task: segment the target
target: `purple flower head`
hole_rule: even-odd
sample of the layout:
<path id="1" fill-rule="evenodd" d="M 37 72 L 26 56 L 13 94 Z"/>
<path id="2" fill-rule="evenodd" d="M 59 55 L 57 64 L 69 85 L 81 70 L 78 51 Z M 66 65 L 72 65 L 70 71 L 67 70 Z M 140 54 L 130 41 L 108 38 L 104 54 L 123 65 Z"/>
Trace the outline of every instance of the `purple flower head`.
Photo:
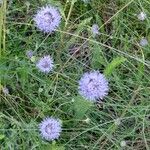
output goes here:
<path id="1" fill-rule="evenodd" d="M 95 36 L 99 34 L 99 26 L 97 24 L 93 24 L 92 27 L 91 32 L 92 30 L 93 35 Z"/>
<path id="2" fill-rule="evenodd" d="M 58 119 L 53 118 L 51 117 L 47 117 L 49 118 L 45 118 L 39 125 L 39 128 L 42 138 L 47 140 L 50 141 L 55 140 L 53 139 L 58 139 L 62 130 L 62 125 L 60 120 Z"/>
<path id="3" fill-rule="evenodd" d="M 58 9 L 52 6 L 48 5 L 49 6 L 43 7 L 37 12 L 37 13 L 34 18 L 34 20 L 36 24 L 36 25 L 39 29 L 45 33 L 51 33 L 56 30 L 56 29 L 59 25 L 61 20 L 61 17 L 59 12 Z"/>
<path id="4" fill-rule="evenodd" d="M 143 46 L 147 46 L 148 44 L 148 42 L 146 38 L 142 38 L 140 41 L 140 45 Z"/>
<path id="5" fill-rule="evenodd" d="M 34 52 L 32 50 L 28 50 L 27 52 L 26 50 L 26 55 L 29 59 L 30 58 L 33 56 Z"/>
<path id="6" fill-rule="evenodd" d="M 92 100 L 90 101 L 95 101 L 99 99 L 103 99 L 108 93 L 109 88 L 108 86 L 108 82 L 103 74 L 99 73 L 99 71 L 91 71 L 93 72 L 88 72 L 83 74 L 83 75 L 79 81 L 79 91 L 80 95 L 81 95 L 87 99 Z"/>
<path id="7" fill-rule="evenodd" d="M 48 73 L 52 70 L 54 66 L 53 61 L 53 59 L 49 56 L 51 55 L 47 55 L 43 57 L 36 63 L 36 66 L 41 72 Z"/>

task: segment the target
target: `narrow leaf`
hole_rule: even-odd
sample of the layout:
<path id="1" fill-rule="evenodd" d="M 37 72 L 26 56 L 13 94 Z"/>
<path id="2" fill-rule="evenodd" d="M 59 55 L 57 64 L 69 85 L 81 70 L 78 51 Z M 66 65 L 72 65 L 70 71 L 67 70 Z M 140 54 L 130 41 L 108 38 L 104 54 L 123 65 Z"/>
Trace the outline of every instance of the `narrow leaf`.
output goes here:
<path id="1" fill-rule="evenodd" d="M 92 68 L 96 70 L 99 70 L 97 69 L 101 68 L 102 65 L 105 65 L 105 61 L 103 57 L 102 49 L 103 48 L 96 44 L 94 45 L 93 46 L 92 57 L 91 64 Z"/>
<path id="2" fill-rule="evenodd" d="M 5 135 L 1 134 L 0 135 L 0 140 L 4 139 L 5 137 Z"/>
<path id="3" fill-rule="evenodd" d="M 86 100 L 80 96 L 78 96 L 75 98 L 74 105 L 75 117 L 78 119 L 82 119 L 86 113 L 91 107 L 92 106 L 92 102 L 88 101 L 89 100 Z"/>
<path id="4" fill-rule="evenodd" d="M 117 67 L 122 64 L 122 63 L 126 61 L 126 58 L 122 57 L 117 57 L 113 59 L 112 62 L 109 63 L 104 71 L 104 73 L 106 76 L 110 76 L 116 68 Z"/>

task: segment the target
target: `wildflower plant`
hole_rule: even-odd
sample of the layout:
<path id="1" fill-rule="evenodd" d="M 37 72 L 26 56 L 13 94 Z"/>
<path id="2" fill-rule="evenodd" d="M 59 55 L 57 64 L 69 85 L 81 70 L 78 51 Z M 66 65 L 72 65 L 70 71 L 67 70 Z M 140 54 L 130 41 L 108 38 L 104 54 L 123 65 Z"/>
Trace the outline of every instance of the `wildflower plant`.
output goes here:
<path id="1" fill-rule="evenodd" d="M 52 141 L 59 138 L 60 134 L 62 130 L 62 127 L 61 120 L 53 118 L 54 117 L 48 117 L 44 119 L 39 125 L 39 127 L 40 133 L 43 139 L 50 141 Z"/>
<path id="2" fill-rule="evenodd" d="M 1 131 L 0 135 L 1 149 L 7 149 L 8 145 L 14 149 L 31 149 L 31 147 L 38 149 L 96 149 L 148 149 L 150 136 L 149 129 L 150 118 L 149 107 L 149 82 L 150 78 L 149 65 L 149 29 L 150 25 L 149 16 L 150 8 L 147 1 L 143 1 L 107 0 L 43 0 L 39 1 L 31 0 L 24 1 L 10 0 L 0 0 L 2 3 L 0 11 L 0 48 L 1 52 L 0 74 L 1 82 L 0 86 L 1 96 L 1 119 L 0 123 Z M 37 119 L 44 114 L 54 114 L 56 118 L 50 117 L 45 117 L 37 124 Z M 80 74 L 83 70 L 87 70 L 90 68 L 95 70 Z M 107 96 L 110 88 L 112 88 L 107 101 L 103 102 Z M 95 69 L 104 70 L 104 75 Z M 61 136 L 63 134 L 61 140 L 57 143 L 53 140 L 58 140 Z M 61 120 L 64 120 L 64 128 L 63 130 Z M 55 70 L 56 71 L 54 75 L 48 75 Z M 55 6 L 47 4 L 48 2 L 55 4 Z M 31 25 L 31 17 L 35 27 Z M 55 59 L 58 63 L 55 69 Z M 108 77 L 112 83 L 110 87 Z M 45 3 L 44 7 L 39 7 Z M 35 11 L 35 7 L 40 9 Z M 59 32 L 57 29 L 61 26 Z M 106 131 L 107 137 L 104 136 Z M 57 35 L 53 34 L 57 31 Z M 57 119 L 60 115 L 61 119 Z"/>
<path id="3" fill-rule="evenodd" d="M 58 27 L 61 21 L 61 16 L 57 8 L 56 8 L 52 6 L 48 5 L 46 6 L 41 8 L 34 17 L 34 20 L 37 27 L 38 28 L 45 33 L 51 33 L 55 31 Z"/>

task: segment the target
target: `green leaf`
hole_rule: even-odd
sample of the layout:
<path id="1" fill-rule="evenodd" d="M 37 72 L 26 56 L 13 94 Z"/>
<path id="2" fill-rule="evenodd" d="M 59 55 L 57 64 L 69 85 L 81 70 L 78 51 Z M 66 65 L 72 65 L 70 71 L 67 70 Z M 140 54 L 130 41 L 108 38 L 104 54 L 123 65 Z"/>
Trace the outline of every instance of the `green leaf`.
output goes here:
<path id="1" fill-rule="evenodd" d="M 138 72 L 137 70 L 137 76 L 136 77 L 138 81 L 141 81 L 143 77 L 145 69 L 145 67 L 143 63 L 139 63 L 137 68 Z"/>
<path id="2" fill-rule="evenodd" d="M 87 100 L 86 100 L 80 96 L 76 96 L 78 97 L 74 98 L 74 105 L 75 117 L 78 119 L 82 119 L 86 113 L 91 107 L 93 104 L 93 103 Z"/>
<path id="3" fill-rule="evenodd" d="M 56 146 L 52 146 L 51 149 L 52 150 L 65 150 L 64 146 L 58 146 L 54 145 Z"/>
<path id="4" fill-rule="evenodd" d="M 19 67 L 16 69 L 18 72 L 20 79 L 20 81 L 23 87 L 24 87 L 28 80 L 28 70 L 25 66 L 21 67 L 23 68 Z"/>
<path id="5" fill-rule="evenodd" d="M 91 64 L 92 68 L 96 70 L 100 68 L 101 68 L 102 65 L 105 65 L 105 61 L 103 57 L 102 48 L 102 47 L 97 44 L 94 44 L 93 46 L 92 57 Z"/>
<path id="6" fill-rule="evenodd" d="M 61 145 L 57 145 L 55 142 L 55 144 L 51 143 L 53 144 L 49 144 L 43 145 L 42 144 L 41 149 L 46 150 L 65 150 L 65 147 Z"/>
<path id="7" fill-rule="evenodd" d="M 0 135 L 0 140 L 4 139 L 5 137 L 5 135 L 1 134 Z"/>
<path id="8" fill-rule="evenodd" d="M 113 59 L 112 62 L 109 63 L 104 71 L 104 73 L 106 76 L 110 76 L 112 73 L 116 68 L 117 67 L 121 64 L 126 61 L 126 58 L 122 57 L 117 57 Z"/>

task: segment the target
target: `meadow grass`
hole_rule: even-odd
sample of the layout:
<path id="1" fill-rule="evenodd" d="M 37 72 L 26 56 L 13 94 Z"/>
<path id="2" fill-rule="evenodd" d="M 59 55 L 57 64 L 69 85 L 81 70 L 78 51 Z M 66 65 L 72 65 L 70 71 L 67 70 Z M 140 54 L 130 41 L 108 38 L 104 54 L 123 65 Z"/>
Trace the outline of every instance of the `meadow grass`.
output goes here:
<path id="1" fill-rule="evenodd" d="M 150 44 L 144 47 L 140 46 L 139 42 L 142 37 L 146 37 L 150 43 L 150 4 L 149 0 L 92 0 L 88 3 L 85 3 L 80 0 L 32 0 L 28 1 L 20 0 L 12 0 L 8 1 L 4 0 L 0 8 L 0 45 L 1 55 L 0 64 L 1 74 L 0 125 L 0 149 L 5 150 L 9 149 L 13 150 L 26 150 L 30 149 L 49 150 L 118 150 L 122 149 L 127 150 L 150 150 L 150 98 L 150 63 L 149 59 L 150 53 Z M 98 70 L 106 75 L 109 82 L 110 89 L 109 94 L 103 101 L 91 104 L 78 95 L 78 81 L 83 73 L 91 70 Z M 53 35 L 41 33 L 34 25 L 33 17 L 39 7 L 49 3 L 59 7 L 62 17 L 61 25 Z M 61 119 L 63 123 L 63 130 L 60 137 L 57 141 L 49 142 L 42 139 L 39 133 L 38 126 L 42 119 L 47 116 L 53 116 Z M 47 75 L 38 71 L 35 66 L 35 62 L 39 57 L 49 54 L 54 58 L 55 66 L 54 71 Z M 95 37 L 92 36 L 91 27 L 95 23 L 99 25 L 101 34 Z M 143 21 L 138 20 L 137 15 L 142 11 L 147 14 L 147 18 Z M 25 55 L 28 50 L 34 50 L 34 56 L 30 59 Z M 6 86 L 9 90 L 9 94 L 4 94 L 1 89 Z"/>

